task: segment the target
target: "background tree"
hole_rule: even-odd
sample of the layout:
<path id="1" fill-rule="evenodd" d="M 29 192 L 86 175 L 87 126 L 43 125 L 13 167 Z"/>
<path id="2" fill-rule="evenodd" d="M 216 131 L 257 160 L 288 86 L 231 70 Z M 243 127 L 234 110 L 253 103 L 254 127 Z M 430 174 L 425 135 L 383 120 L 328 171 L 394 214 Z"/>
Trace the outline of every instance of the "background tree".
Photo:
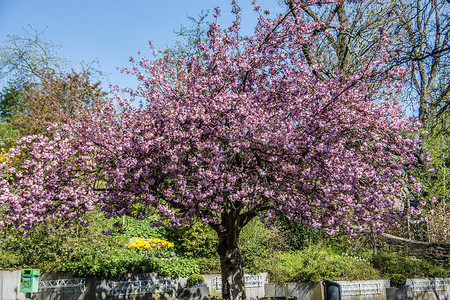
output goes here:
<path id="1" fill-rule="evenodd" d="M 25 105 L 22 92 L 25 87 L 23 85 L 17 86 L 13 85 L 9 85 L 4 87 L 0 94 L 0 147 L 6 151 L 12 146 L 16 138 L 20 137 L 19 132 L 12 127 L 9 123 L 13 118 L 14 114 L 19 111 L 23 111 Z"/>
<path id="2" fill-rule="evenodd" d="M 168 53 L 174 57 L 172 58 L 179 58 L 194 55 L 200 55 L 201 53 L 199 46 L 201 42 L 205 42 L 207 33 L 210 25 L 208 21 L 209 11 L 201 11 L 197 16 L 197 18 L 188 15 L 188 20 L 190 21 L 190 25 L 187 27 L 182 25 L 178 31 L 174 31 L 181 40 L 178 40 L 175 44 L 164 51 L 164 52 Z"/>
<path id="3" fill-rule="evenodd" d="M 433 161 L 430 162 L 426 155 L 422 152 L 418 154 L 419 164 L 415 173 L 424 183 L 424 192 L 417 196 L 417 200 L 437 199 L 435 204 L 427 209 L 437 214 L 428 217 L 432 220 L 427 226 L 420 228 L 427 228 L 422 232 L 417 232 L 424 236 L 426 240 L 435 240 L 439 237 L 440 242 L 448 238 L 442 222 L 448 214 L 445 201 L 447 194 L 446 187 L 448 183 L 446 157 L 448 134 L 448 101 L 450 94 L 450 79 L 449 75 L 450 57 L 450 4 L 446 1 L 439 0 L 427 1 L 416 0 L 412 1 L 400 1 L 398 6 L 393 10 L 398 17 L 396 24 L 396 31 L 401 38 L 402 42 L 398 48 L 399 57 L 398 62 L 410 67 L 410 82 L 405 94 L 413 107 L 415 113 L 424 125 L 424 130 L 428 131 L 429 135 L 424 141 L 422 146 L 424 150 L 432 153 Z"/>
<path id="4" fill-rule="evenodd" d="M 382 37 L 390 45 L 391 55 L 391 63 L 386 66 L 404 65 L 410 69 L 410 86 L 408 99 L 423 124 L 430 122 L 430 126 L 445 112 L 448 106 L 447 100 L 450 91 L 448 73 L 450 48 L 449 44 L 450 4 L 445 0 L 425 1 L 421 0 L 387 1 L 371 0 L 357 3 L 342 2 L 334 7 L 326 6 L 304 7 L 302 12 L 294 18 L 303 18 L 315 21 L 325 20 L 337 16 L 321 31 L 327 31 L 326 39 L 321 40 L 304 49 L 305 57 L 311 57 L 309 64 L 314 64 L 313 57 L 322 54 L 324 50 L 328 51 L 329 66 L 323 76 L 333 76 L 333 71 L 337 67 L 346 73 L 350 74 L 360 69 L 369 60 L 377 59 L 377 54 L 370 50 L 377 45 Z M 291 10 L 295 5 L 295 1 L 283 0 L 279 2 Z"/>
<path id="5" fill-rule="evenodd" d="M 325 38 L 303 46 L 303 52 L 310 65 L 316 64 L 315 57 L 321 57 L 326 53 L 328 64 L 322 71 L 321 76 L 330 77 L 335 76 L 335 70 L 339 69 L 346 74 L 352 74 L 361 70 L 369 61 L 377 59 L 381 53 L 373 50 L 383 41 L 387 38 L 390 43 L 396 43 L 398 36 L 394 33 L 395 27 L 391 25 L 394 24 L 397 17 L 392 11 L 397 5 L 394 1 L 390 1 L 369 0 L 350 2 L 342 1 L 333 7 L 324 5 L 314 6 L 305 6 L 297 13 L 290 14 L 295 20 L 299 20 L 303 19 L 316 22 L 320 22 L 326 20 L 333 20 L 325 26 L 313 32 L 313 36 L 322 33 L 326 33 Z M 297 1 L 289 0 L 282 0 L 278 2 L 289 10 L 293 12 Z M 387 63 L 386 67 L 390 67 Z"/>
<path id="6" fill-rule="evenodd" d="M 14 114 L 14 119 L 10 122 L 11 127 L 17 130 L 22 136 L 40 133 L 44 132 L 49 123 L 53 123 L 60 122 L 70 116 L 78 109 L 91 109 L 94 100 L 99 100 L 107 94 L 99 88 L 100 82 L 92 83 L 89 72 L 78 73 L 74 71 L 66 74 L 59 74 L 52 70 L 45 70 L 40 74 L 40 83 L 30 84 L 28 91 L 22 91 L 20 95 L 23 97 L 23 109 L 17 110 Z"/>
<path id="7" fill-rule="evenodd" d="M 18 85 L 12 83 L 4 87 L 0 95 L 0 116 L 3 123 L 9 123 L 13 119 L 15 112 L 23 112 L 25 109 L 25 101 L 23 97 L 23 92 L 29 88 L 29 85 L 18 84 Z"/>
<path id="8" fill-rule="evenodd" d="M 423 159 L 426 151 L 436 152 L 436 145 L 433 141 L 447 140 L 444 135 L 448 135 L 448 102 L 450 89 L 449 70 L 450 49 L 449 44 L 450 4 L 444 0 L 429 1 L 413 0 L 404 1 L 367 1 L 356 3 L 343 2 L 335 7 L 305 7 L 300 17 L 318 21 L 336 15 L 333 22 L 321 30 L 328 31 L 327 38 L 303 49 L 305 56 L 313 57 L 327 49 L 328 53 L 329 68 L 319 76 L 328 76 L 337 67 L 349 75 L 358 70 L 367 61 L 379 59 L 380 53 L 370 52 L 380 39 L 389 46 L 389 61 L 386 65 L 386 69 L 400 65 L 410 70 L 408 77 L 409 83 L 397 99 L 410 107 L 408 111 L 419 119 L 430 133 L 430 137 L 425 140 L 422 146 L 425 151 L 417 153 L 419 160 L 417 172 L 421 172 L 420 178 L 426 179 L 428 187 L 446 185 L 444 176 L 430 176 L 428 170 L 434 167 Z M 439 198 L 445 198 L 444 194 L 439 196 L 434 192 L 430 194 L 425 191 L 424 196 L 412 195 L 413 188 L 407 188 L 405 195 L 405 206 L 409 207 L 411 197 L 415 204 L 421 196 L 429 200 L 431 194 Z M 294 6 L 294 2 L 287 0 L 281 3 L 290 9 Z M 407 237 L 413 238 L 408 221 L 407 222 Z M 435 165 L 437 174 L 442 174 L 447 171 Z M 423 233 L 419 231 L 414 238 L 422 239 Z M 315 63 L 312 58 L 309 63 Z M 442 157 L 442 153 L 436 155 Z"/>
<path id="9" fill-rule="evenodd" d="M 396 79 L 404 74 L 400 68 L 382 74 L 383 61 L 373 61 L 350 76 L 337 69 L 334 76 L 319 78 L 327 59 L 318 57 L 316 65 L 309 64 L 302 49 L 327 35 L 320 33 L 327 23 L 296 20 L 283 15 L 270 19 L 261 15 L 253 37 L 240 35 L 240 8 L 234 3 L 233 10 L 236 19 L 230 27 L 222 29 L 216 24 L 211 24 L 207 43 L 199 43 L 200 55 L 174 60 L 168 53 L 153 61 L 142 58 L 128 72 L 137 76 L 141 84 L 134 90 L 128 89 L 131 99 L 139 98 L 145 101 L 137 107 L 130 100 L 115 96 L 122 109 L 115 111 L 113 101 L 93 101 L 94 110 L 76 110 L 71 117 L 48 128 L 51 134 L 23 137 L 7 156 L 14 159 L 26 151 L 29 158 L 17 169 L 6 161 L 1 166 L 6 175 L 1 182 L 0 199 L 3 215 L 0 225 L 14 226 L 26 230 L 57 217 L 87 225 L 82 215 L 98 206 L 108 217 L 130 215 L 143 219 L 148 211 L 157 212 L 161 218 L 152 225 L 181 226 L 199 218 L 216 232 L 222 273 L 222 291 L 225 299 L 245 298 L 242 250 L 237 246 L 241 230 L 257 216 L 271 225 L 282 211 L 288 219 L 334 234 L 340 232 L 352 235 L 364 230 L 367 223 L 379 233 L 403 214 L 394 207 L 395 200 L 401 197 L 399 190 L 404 184 L 402 173 L 404 163 L 417 161 L 414 155 L 420 138 L 409 139 L 405 134 L 416 134 L 419 126 L 404 117 L 402 110 L 391 98 L 398 91 Z M 298 2 L 292 13 L 298 15 L 305 4 Z M 378 104 L 367 99 L 377 94 Z M 340 1 L 326 5 L 341 5 Z"/>
<path id="10" fill-rule="evenodd" d="M 57 71 L 65 69 L 69 62 L 60 56 L 56 50 L 60 47 L 50 42 L 46 41 L 41 38 L 43 32 L 40 32 L 29 25 L 24 30 L 23 35 L 8 35 L 6 39 L 0 44 L 0 79 L 3 83 L 7 82 L 19 84 L 33 81 L 41 76 L 42 70 L 52 70 Z"/>
<path id="11" fill-rule="evenodd" d="M 23 96 L 23 92 L 28 90 L 31 84 L 39 82 L 42 70 L 59 70 L 68 63 L 57 54 L 57 46 L 50 42 L 45 41 L 40 37 L 43 34 L 30 26 L 24 29 L 23 35 L 8 35 L 7 38 L 0 43 L 0 85 L 2 88 L 0 94 L 0 115 L 1 119 L 0 130 L 1 147 L 7 150 L 20 135 L 20 131 L 9 123 L 14 120 L 16 113 L 25 113 L 25 100 Z"/>
<path id="12" fill-rule="evenodd" d="M 436 134 L 430 134 L 424 138 L 422 145 L 425 151 L 431 154 L 432 160 L 426 157 L 422 157 L 420 161 L 425 163 L 411 172 L 423 185 L 422 192 L 417 197 L 417 201 L 428 201 L 429 203 L 426 208 L 430 213 L 427 218 L 428 222 L 425 226 L 420 227 L 421 230 L 416 233 L 415 239 L 423 239 L 427 241 L 437 242 L 441 242 L 445 243 L 450 241 L 448 229 L 449 223 L 449 216 L 448 201 L 450 193 L 448 180 L 450 163 L 450 159 L 448 153 L 450 145 L 449 137 L 446 133 Z"/>
<path id="13" fill-rule="evenodd" d="M 41 38 L 42 33 L 30 26 L 29 26 L 24 29 L 23 35 L 8 35 L 6 39 L 1 42 L 0 47 L 0 83 L 3 87 L 0 100 L 1 116 L 3 122 L 10 122 L 13 116 L 16 111 L 21 112 L 25 110 L 22 92 L 27 90 L 30 84 L 39 82 L 44 70 L 59 73 L 68 65 L 68 61 L 60 57 L 57 53 L 58 46 Z"/>
<path id="14" fill-rule="evenodd" d="M 4 127 L 11 131 L 24 135 L 42 132 L 45 127 L 42 123 L 38 126 L 38 122 L 54 122 L 59 117 L 72 111 L 75 99 L 79 97 L 79 103 L 88 104 L 92 98 L 100 96 L 99 83 L 91 83 L 97 78 L 101 78 L 102 74 L 95 66 L 95 61 L 88 64 L 81 62 L 81 71 L 69 70 L 69 61 L 58 54 L 58 46 L 42 39 L 42 33 L 30 26 L 24 29 L 23 35 L 9 35 L 0 45 L 0 83 L 3 87 L 0 97 L 0 114 Z"/>
<path id="15" fill-rule="evenodd" d="M 416 100 L 419 120 L 431 130 L 436 126 L 439 118 L 446 115 L 449 105 L 448 101 L 450 94 L 450 15 L 450 3 L 445 0 L 434 0 L 430 1 L 416 0 L 399 1 L 394 11 L 398 18 L 396 31 L 402 38 L 402 44 L 398 49 L 401 60 L 409 64 L 411 72 L 411 98 Z M 447 129 L 440 126 L 440 130 Z"/>

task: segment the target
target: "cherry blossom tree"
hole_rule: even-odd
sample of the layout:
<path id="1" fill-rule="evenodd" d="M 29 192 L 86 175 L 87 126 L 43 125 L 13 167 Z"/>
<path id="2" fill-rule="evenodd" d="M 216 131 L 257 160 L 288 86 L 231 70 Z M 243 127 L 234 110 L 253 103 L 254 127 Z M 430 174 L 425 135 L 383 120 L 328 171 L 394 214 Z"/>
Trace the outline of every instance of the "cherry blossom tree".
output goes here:
<path id="1" fill-rule="evenodd" d="M 301 46 L 324 36 L 312 33 L 332 21 L 304 22 L 298 12 L 296 21 L 284 14 L 270 19 L 255 3 L 255 11 L 261 14 L 253 36 L 241 36 L 240 31 L 240 7 L 234 3 L 233 9 L 236 19 L 230 27 L 223 29 L 215 23 L 210 25 L 207 43 L 199 43 L 200 54 L 174 59 L 167 55 L 150 60 L 143 58 L 134 61 L 133 68 L 123 71 L 136 75 L 141 83 L 136 89 L 128 89 L 129 99 L 117 95 L 113 100 L 94 103 L 92 110 L 80 109 L 66 122 L 49 126 L 48 134 L 23 137 L 7 155 L 8 159 L 1 164 L 0 204 L 3 216 L 0 226 L 15 226 L 26 230 L 56 217 L 88 225 L 83 219 L 84 213 L 97 207 L 105 212 L 106 217 L 133 215 L 144 219 L 147 207 L 155 208 L 161 219 L 153 225 L 165 223 L 174 226 L 189 224 L 199 218 L 217 232 L 222 273 L 222 292 L 225 299 L 238 299 L 245 296 L 242 253 L 238 246 L 238 238 L 243 227 L 257 217 L 271 225 L 280 211 L 290 219 L 332 234 L 340 231 L 353 236 L 368 227 L 380 232 L 405 214 L 394 206 L 405 183 L 402 177 L 403 166 L 416 162 L 414 154 L 420 140 L 417 135 L 419 124 L 404 117 L 402 109 L 390 98 L 399 92 L 404 71 L 400 67 L 382 73 L 383 60 L 371 61 L 359 72 L 350 76 L 336 68 L 334 77 L 315 76 L 322 67 L 320 57 L 316 57 L 317 65 L 308 65 Z M 312 4 L 335 5 L 334 1 L 298 1 L 293 9 Z M 117 102 L 121 109 L 114 109 Z M 418 213 L 412 209 L 406 213 Z"/>

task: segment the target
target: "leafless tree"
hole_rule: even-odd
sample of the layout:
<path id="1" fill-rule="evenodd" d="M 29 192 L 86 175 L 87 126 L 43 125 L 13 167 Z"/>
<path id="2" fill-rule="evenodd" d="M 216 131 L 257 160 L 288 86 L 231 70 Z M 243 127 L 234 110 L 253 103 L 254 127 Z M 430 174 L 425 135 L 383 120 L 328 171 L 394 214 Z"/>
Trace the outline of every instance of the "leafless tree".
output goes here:
<path id="1" fill-rule="evenodd" d="M 403 44 L 398 47 L 400 58 L 411 70 L 410 96 L 416 104 L 418 117 L 425 125 L 431 129 L 442 123 L 443 117 L 447 115 L 450 103 L 450 7 L 450 3 L 446 0 L 399 0 L 394 13 L 399 17 L 396 31 L 402 38 Z M 442 126 L 437 126 L 442 129 Z"/>

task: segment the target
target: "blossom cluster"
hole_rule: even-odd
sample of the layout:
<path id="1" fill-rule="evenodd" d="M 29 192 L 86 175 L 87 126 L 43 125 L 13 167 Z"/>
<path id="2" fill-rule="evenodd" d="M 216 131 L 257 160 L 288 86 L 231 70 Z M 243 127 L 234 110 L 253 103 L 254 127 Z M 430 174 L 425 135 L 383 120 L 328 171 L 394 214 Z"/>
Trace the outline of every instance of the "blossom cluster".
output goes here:
<path id="1" fill-rule="evenodd" d="M 369 227 L 379 233 L 406 214 L 393 204 L 402 199 L 401 192 L 406 183 L 402 175 L 405 166 L 413 166 L 420 143 L 419 124 L 404 116 L 402 108 L 393 100 L 401 84 L 395 78 L 403 78 L 406 71 L 396 67 L 388 72 L 379 72 L 383 67 L 383 59 L 369 62 L 353 75 L 346 75 L 340 70 L 325 78 L 317 76 L 326 60 L 320 57 L 306 59 L 303 50 L 320 37 L 325 22 L 308 22 L 280 16 L 273 19 L 261 15 L 253 36 L 243 36 L 239 31 L 239 17 L 230 27 L 222 29 L 218 24 L 211 24 L 207 40 L 199 43 L 199 54 L 176 59 L 168 55 L 151 60 L 143 57 L 135 60 L 132 68 L 123 72 L 135 75 L 141 84 L 135 89 L 125 89 L 130 99 L 117 95 L 108 101 L 94 102 L 91 109 L 82 108 L 70 119 L 49 129 L 48 134 L 21 138 L 6 156 L 13 158 L 26 151 L 28 157 L 18 169 L 5 160 L 0 167 L 9 177 L 0 181 L 0 203 L 5 223 L 27 229 L 53 218 L 64 218 L 85 223 L 81 215 L 95 207 L 105 212 L 106 217 L 133 215 L 142 220 L 146 216 L 135 207 L 153 206 L 162 218 L 152 225 L 159 225 L 165 220 L 170 227 L 191 224 L 196 217 L 208 224 L 219 233 L 236 233 L 255 216 L 271 223 L 281 212 L 289 219 L 333 234 L 339 232 L 354 235 Z M 419 213 L 412 208 L 406 213 Z"/>

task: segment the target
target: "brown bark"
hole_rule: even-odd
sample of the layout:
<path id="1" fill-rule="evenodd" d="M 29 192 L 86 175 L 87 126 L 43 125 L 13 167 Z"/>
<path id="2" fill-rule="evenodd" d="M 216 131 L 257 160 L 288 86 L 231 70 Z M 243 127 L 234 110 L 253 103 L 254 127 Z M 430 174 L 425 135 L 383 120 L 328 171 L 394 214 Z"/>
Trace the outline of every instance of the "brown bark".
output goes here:
<path id="1" fill-rule="evenodd" d="M 221 265 L 222 285 L 222 298 L 231 300 L 246 299 L 244 276 L 244 272 L 243 269 L 244 261 L 241 249 L 238 246 L 239 235 L 243 227 L 255 216 L 255 212 L 240 214 L 242 207 L 234 207 L 226 213 L 223 213 L 220 226 L 211 225 L 213 229 L 217 232 L 219 240 L 218 251 Z"/>
<path id="2" fill-rule="evenodd" d="M 220 259 L 221 266 L 222 284 L 222 297 L 225 299 L 235 300 L 238 299 L 246 299 L 243 265 L 243 258 L 241 249 L 237 245 L 228 245 L 226 237 L 219 237 L 219 246 L 218 251 Z"/>

